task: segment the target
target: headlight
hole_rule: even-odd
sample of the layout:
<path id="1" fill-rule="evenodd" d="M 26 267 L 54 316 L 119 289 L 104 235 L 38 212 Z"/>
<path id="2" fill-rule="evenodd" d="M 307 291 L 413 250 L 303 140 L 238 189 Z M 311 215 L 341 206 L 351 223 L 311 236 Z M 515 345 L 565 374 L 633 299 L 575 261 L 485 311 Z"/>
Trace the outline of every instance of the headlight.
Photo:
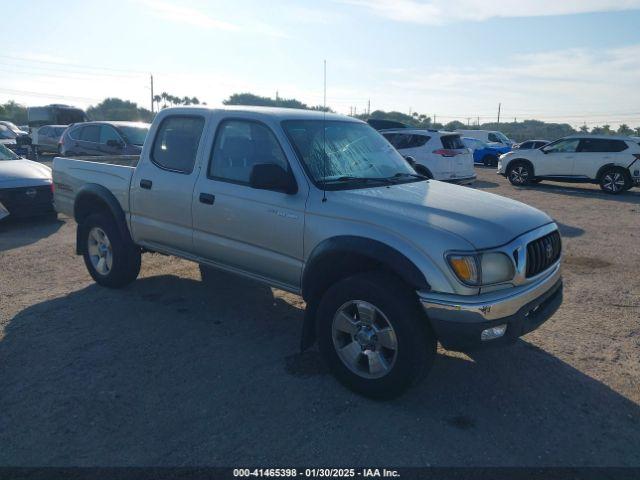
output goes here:
<path id="1" fill-rule="evenodd" d="M 475 286 L 495 284 L 512 280 L 515 274 L 513 263 L 506 254 L 496 252 L 464 255 L 460 254 L 452 254 L 447 257 L 447 261 L 456 275 L 463 283 Z"/>

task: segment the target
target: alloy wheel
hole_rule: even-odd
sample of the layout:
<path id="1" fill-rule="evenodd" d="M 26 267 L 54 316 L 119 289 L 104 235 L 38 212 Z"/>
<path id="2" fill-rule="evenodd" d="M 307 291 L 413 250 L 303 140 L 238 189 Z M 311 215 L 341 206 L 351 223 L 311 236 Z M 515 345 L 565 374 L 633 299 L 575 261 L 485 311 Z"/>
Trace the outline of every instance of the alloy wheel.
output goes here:
<path id="1" fill-rule="evenodd" d="M 113 263 L 113 256 L 111 244 L 109 239 L 105 232 L 100 227 L 94 227 L 89 231 L 87 244 L 88 252 L 90 260 L 95 270 L 102 275 L 108 275 L 111 270 Z"/>
<path id="2" fill-rule="evenodd" d="M 615 193 L 619 192 L 624 189 L 625 185 L 625 180 L 623 176 L 620 172 L 611 172 L 604 175 L 602 184 L 604 189 L 611 192 Z"/>
<path id="3" fill-rule="evenodd" d="M 360 377 L 370 379 L 381 378 L 388 374 L 392 369 L 396 361 L 398 350 L 397 336 L 393 327 L 382 311 L 372 304 L 361 300 L 354 300 L 346 303 L 337 310 L 332 323 L 332 336 L 334 346 L 339 358 L 347 368 Z"/>

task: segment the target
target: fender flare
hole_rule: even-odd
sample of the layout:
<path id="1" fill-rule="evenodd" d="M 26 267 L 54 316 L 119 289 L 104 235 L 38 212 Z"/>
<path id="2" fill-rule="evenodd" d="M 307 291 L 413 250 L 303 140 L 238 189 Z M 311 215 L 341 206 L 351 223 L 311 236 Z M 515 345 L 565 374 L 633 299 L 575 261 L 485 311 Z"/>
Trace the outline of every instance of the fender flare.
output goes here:
<path id="1" fill-rule="evenodd" d="M 85 217 L 94 212 L 90 208 L 86 210 L 81 207 L 85 202 L 97 203 L 101 205 L 101 211 L 105 210 L 112 215 L 115 220 L 123 239 L 133 243 L 130 234 L 127 224 L 125 213 L 120 204 L 112 192 L 105 187 L 101 185 L 93 183 L 89 183 L 82 186 L 77 193 L 74 202 L 74 218 L 78 226 L 76 234 L 76 253 L 79 255 L 83 253 L 81 245 L 82 224 Z"/>
<path id="2" fill-rule="evenodd" d="M 301 285 L 303 298 L 307 303 L 303 325 L 301 340 L 301 350 L 308 349 L 316 340 L 316 317 L 317 307 L 322 293 L 334 282 L 351 274 L 366 271 L 372 268 L 382 268 L 395 274 L 412 288 L 416 290 L 430 290 L 430 285 L 422 272 L 403 254 L 394 248 L 380 241 L 358 236 L 344 235 L 329 238 L 323 241 L 314 248 L 307 261 L 303 272 Z M 344 261 L 343 265 L 336 265 L 336 260 Z"/>

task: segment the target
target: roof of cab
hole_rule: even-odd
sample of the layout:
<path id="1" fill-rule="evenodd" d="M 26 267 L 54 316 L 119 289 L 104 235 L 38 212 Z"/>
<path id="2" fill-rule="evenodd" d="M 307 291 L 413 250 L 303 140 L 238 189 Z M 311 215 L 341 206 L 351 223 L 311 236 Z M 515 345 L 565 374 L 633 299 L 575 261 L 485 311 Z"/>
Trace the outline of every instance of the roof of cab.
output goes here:
<path id="1" fill-rule="evenodd" d="M 190 106 L 188 107 L 174 107 L 161 110 L 161 112 L 180 113 L 192 113 L 203 110 L 215 112 L 230 112 L 249 113 L 279 120 L 322 120 L 322 119 L 338 121 L 350 121 L 358 123 L 365 123 L 358 119 L 344 115 L 313 110 L 271 107 L 249 106 L 228 106 L 220 107 L 198 106 Z"/>

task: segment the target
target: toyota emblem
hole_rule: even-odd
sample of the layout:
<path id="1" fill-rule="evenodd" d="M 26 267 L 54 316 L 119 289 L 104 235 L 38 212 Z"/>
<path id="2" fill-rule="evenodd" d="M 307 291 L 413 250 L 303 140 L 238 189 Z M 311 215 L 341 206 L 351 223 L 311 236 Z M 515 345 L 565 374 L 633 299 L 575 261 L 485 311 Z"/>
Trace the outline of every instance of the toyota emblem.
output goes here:
<path id="1" fill-rule="evenodd" d="M 547 243 L 545 248 L 546 252 L 546 256 L 547 260 L 551 260 L 551 259 L 553 256 L 553 246 L 551 243 Z"/>

